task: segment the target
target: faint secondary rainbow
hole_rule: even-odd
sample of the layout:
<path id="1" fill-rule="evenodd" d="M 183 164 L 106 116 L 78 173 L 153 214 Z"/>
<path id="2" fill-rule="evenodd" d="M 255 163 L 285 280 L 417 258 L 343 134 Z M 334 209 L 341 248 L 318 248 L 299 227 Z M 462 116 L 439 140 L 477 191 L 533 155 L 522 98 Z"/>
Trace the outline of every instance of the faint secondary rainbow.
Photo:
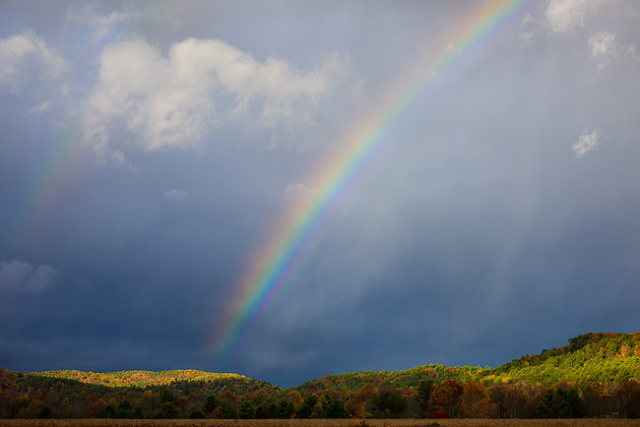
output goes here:
<path id="1" fill-rule="evenodd" d="M 30 147 L 30 151 L 21 154 L 16 165 L 17 176 L 13 194 L 9 197 L 5 220 L 10 224 L 7 228 L 8 234 L 4 236 L 5 241 L 13 243 L 20 241 L 37 241 L 42 238 L 41 234 L 47 227 L 47 223 L 51 220 L 52 214 L 51 210 L 55 203 L 54 197 L 59 196 L 61 190 L 66 190 L 75 185 L 81 185 L 79 181 L 72 179 L 83 167 L 76 151 L 77 141 L 77 126 L 75 122 L 66 128 L 53 132 L 54 137 L 44 139 L 24 145 Z"/>
<path id="2" fill-rule="evenodd" d="M 236 288 L 236 293 L 221 325 L 216 325 L 215 347 L 218 357 L 224 358 L 250 334 L 252 325 L 277 297 L 293 283 L 299 268 L 310 255 L 324 226 L 324 221 L 330 209 L 343 196 L 366 161 L 384 139 L 385 134 L 400 116 L 445 73 L 465 66 L 481 55 L 490 44 L 523 17 L 530 0 L 500 0 L 484 2 L 473 2 L 474 8 L 457 22 L 453 31 L 444 33 L 436 40 L 431 42 L 427 52 L 419 52 L 408 67 L 403 68 L 402 72 L 370 106 L 355 119 L 340 137 L 340 149 L 320 162 L 307 181 L 314 192 L 311 196 L 298 198 L 290 203 L 272 228 L 272 232 L 247 265 L 245 273 Z"/>

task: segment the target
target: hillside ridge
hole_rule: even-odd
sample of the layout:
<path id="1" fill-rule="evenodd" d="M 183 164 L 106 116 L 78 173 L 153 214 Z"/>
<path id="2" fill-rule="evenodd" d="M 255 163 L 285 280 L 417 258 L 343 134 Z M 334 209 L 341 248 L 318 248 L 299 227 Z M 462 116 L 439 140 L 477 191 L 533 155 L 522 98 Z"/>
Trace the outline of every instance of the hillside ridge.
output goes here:
<path id="1" fill-rule="evenodd" d="M 230 373 L 214 373 L 191 369 L 183 370 L 165 370 L 161 371 L 135 370 L 116 371 L 100 373 L 96 373 L 88 371 L 72 370 L 59 370 L 36 372 L 31 372 L 31 374 L 54 378 L 60 378 L 78 381 L 82 383 L 102 385 L 112 387 L 143 387 L 167 385 L 179 381 L 200 381 L 204 382 L 231 379 L 242 381 L 257 381 L 240 374 Z"/>
<path id="2" fill-rule="evenodd" d="M 462 366 L 450 367 L 440 364 L 423 365 L 401 371 L 365 371 L 328 375 L 322 378 L 308 381 L 294 388 L 301 391 L 310 388 L 321 390 L 357 389 L 367 382 L 376 386 L 414 388 L 423 380 L 430 380 L 436 383 L 451 379 L 464 383 L 473 380 L 480 380 L 486 383 L 517 383 L 550 385 L 560 382 L 582 384 L 596 381 L 605 382 L 621 382 L 630 378 L 640 379 L 640 332 L 630 333 L 612 333 L 590 332 L 569 339 L 567 345 L 558 348 L 544 349 L 537 355 L 525 355 L 497 367 Z"/>
<path id="3" fill-rule="evenodd" d="M 537 418 L 621 416 L 640 419 L 640 333 L 589 333 L 570 339 L 564 347 L 543 350 L 540 354 L 523 356 L 495 368 L 466 366 L 447 367 L 441 364 L 424 365 L 401 371 L 359 371 L 325 376 L 288 389 L 233 373 L 213 373 L 191 369 L 157 371 L 136 370 L 99 373 L 70 370 L 23 373 L 0 369 L 0 418 L 233 418 L 339 418 L 343 417 L 366 418 L 404 417 L 411 418 L 441 415 L 478 418 Z"/>
<path id="4" fill-rule="evenodd" d="M 510 383 L 517 382 L 548 385 L 559 382 L 582 384 L 595 381 L 606 382 L 610 381 L 621 382 L 629 378 L 640 378 L 640 332 L 628 333 L 614 333 L 590 332 L 569 339 L 567 345 L 558 348 L 544 349 L 537 355 L 525 355 L 497 367 L 463 366 L 450 367 L 440 364 L 421 365 L 405 370 L 361 371 L 327 375 L 321 378 L 309 380 L 290 388 L 301 391 L 311 388 L 317 390 L 355 390 L 368 383 L 378 387 L 414 388 L 423 380 L 430 380 L 436 383 L 451 379 L 464 383 L 473 380 L 480 380 L 486 383 Z M 163 386 L 180 382 L 208 382 L 234 384 L 234 390 L 245 386 L 254 389 L 264 386 L 285 390 L 266 381 L 259 381 L 236 373 L 214 373 L 191 369 L 155 371 L 139 370 L 98 373 L 75 370 L 61 370 L 25 373 L 33 375 L 77 381 L 82 383 L 114 387 L 140 387 Z"/>

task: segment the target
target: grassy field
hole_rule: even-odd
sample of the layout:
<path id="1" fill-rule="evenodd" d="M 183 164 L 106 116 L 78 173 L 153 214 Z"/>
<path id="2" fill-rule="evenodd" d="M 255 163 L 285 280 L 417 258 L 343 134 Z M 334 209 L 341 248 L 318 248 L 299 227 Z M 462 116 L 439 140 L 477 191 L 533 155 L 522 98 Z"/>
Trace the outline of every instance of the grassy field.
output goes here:
<path id="1" fill-rule="evenodd" d="M 404 419 L 400 420 L 366 420 L 363 424 L 363 420 L 329 420 L 325 419 L 311 420 L 116 420 L 94 419 L 42 420 L 0 420 L 0 427 L 136 427 L 298 427 L 427 427 L 431 426 L 452 427 L 581 427 L 617 427 L 640 426 L 640 420 L 602 419 L 568 419 L 534 420 L 507 420 L 473 419 L 423 420 Z"/>

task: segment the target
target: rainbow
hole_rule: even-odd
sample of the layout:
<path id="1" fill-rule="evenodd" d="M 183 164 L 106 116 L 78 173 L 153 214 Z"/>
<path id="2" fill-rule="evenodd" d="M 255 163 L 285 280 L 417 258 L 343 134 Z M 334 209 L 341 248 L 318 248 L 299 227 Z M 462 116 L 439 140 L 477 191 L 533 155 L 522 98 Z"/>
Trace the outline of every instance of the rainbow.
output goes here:
<path id="1" fill-rule="evenodd" d="M 255 322 L 274 301 L 280 295 L 295 282 L 295 275 L 310 256 L 322 233 L 329 212 L 345 195 L 363 166 L 385 139 L 385 135 L 396 120 L 445 73 L 465 67 L 479 57 L 492 43 L 523 18 L 530 0 L 499 0 L 473 3 L 475 8 L 463 18 L 452 32 L 444 34 L 432 44 L 437 48 L 413 57 L 419 59 L 403 70 L 369 108 L 359 115 L 340 136 L 340 149 L 319 163 L 307 181 L 315 192 L 309 197 L 302 197 L 290 203 L 272 228 L 272 232 L 249 262 L 221 325 L 215 325 L 214 347 L 218 358 L 225 359 L 233 349 L 237 350 L 248 337 Z"/>
<path id="2" fill-rule="evenodd" d="M 26 157 L 20 159 L 22 163 L 16 169 L 20 174 L 16 179 L 15 191 L 9 198 L 11 207 L 5 220 L 9 223 L 7 234 L 3 238 L 6 242 L 17 243 L 21 241 L 40 241 L 42 232 L 48 228 L 51 220 L 54 216 L 52 212 L 56 203 L 54 197 L 60 195 L 60 191 L 66 192 L 81 184 L 75 177 L 85 168 L 76 149 L 78 139 L 77 134 L 78 126 L 75 122 L 70 125 L 58 131 L 54 138 L 44 138 L 30 144 L 31 150 Z"/>

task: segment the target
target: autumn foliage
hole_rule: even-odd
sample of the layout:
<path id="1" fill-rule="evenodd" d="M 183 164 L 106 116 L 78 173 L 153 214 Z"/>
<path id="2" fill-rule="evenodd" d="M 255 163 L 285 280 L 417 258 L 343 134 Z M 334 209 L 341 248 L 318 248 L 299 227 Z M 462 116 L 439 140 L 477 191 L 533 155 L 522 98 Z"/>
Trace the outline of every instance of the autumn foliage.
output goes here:
<path id="1" fill-rule="evenodd" d="M 640 334 L 594 334 L 573 337 L 565 347 L 543 351 L 538 355 L 527 355 L 494 369 L 475 367 L 447 367 L 443 365 L 426 365 L 403 371 L 358 372 L 327 376 L 287 390 L 271 384 L 232 374 L 214 374 L 198 371 L 167 371 L 161 372 L 133 371 L 106 373 L 59 371 L 36 373 L 19 373 L 0 369 L 0 418 L 215 418 L 219 419 L 360 418 L 549 418 L 605 417 L 640 418 Z"/>

